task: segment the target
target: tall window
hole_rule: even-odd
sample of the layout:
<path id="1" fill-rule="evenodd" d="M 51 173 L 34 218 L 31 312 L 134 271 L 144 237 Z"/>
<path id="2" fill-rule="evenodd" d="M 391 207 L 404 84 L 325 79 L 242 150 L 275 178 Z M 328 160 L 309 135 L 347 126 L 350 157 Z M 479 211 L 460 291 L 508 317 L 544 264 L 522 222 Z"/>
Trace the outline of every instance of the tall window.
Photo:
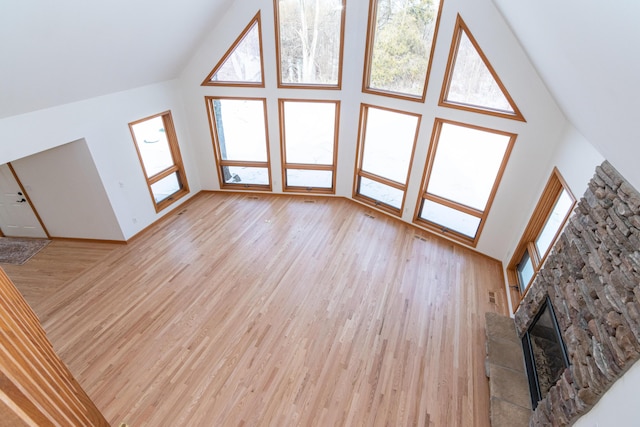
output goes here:
<path id="1" fill-rule="evenodd" d="M 276 39 L 276 46 L 278 61 L 278 86 L 311 87 L 320 87 L 324 89 L 339 89 L 341 85 L 343 33 L 344 32 L 345 0 L 317 0 L 313 1 L 295 0 L 274 0 Z"/>
<path id="2" fill-rule="evenodd" d="M 356 163 L 356 179 L 354 191 L 354 198 L 376 206 L 389 212 L 400 216 L 403 208 L 408 178 L 413 157 L 421 116 L 385 108 L 362 104 L 361 111 L 358 149 Z"/>
<path id="3" fill-rule="evenodd" d="M 418 206 L 415 222 L 441 234 L 446 234 L 456 240 L 475 246 L 487 215 L 515 139 L 515 135 L 507 133 L 454 122 L 436 119 L 433 140 L 430 148 L 421 195 L 421 200 Z"/>
<path id="4" fill-rule="evenodd" d="M 335 170 L 339 112 L 339 101 L 286 100 L 281 98 L 279 105 L 282 149 L 284 190 L 327 193 L 335 193 Z"/>
<path id="5" fill-rule="evenodd" d="M 262 98 L 238 98 L 206 97 L 210 125 L 214 142 L 214 148 L 221 188 L 240 188 L 264 190 L 271 190 L 270 168 L 266 114 L 266 100 Z"/>
<path id="6" fill-rule="evenodd" d="M 171 113 L 169 111 L 136 121 L 129 124 L 130 129 L 156 211 L 158 212 L 189 192 L 188 184 L 183 166 Z"/>
<path id="7" fill-rule="evenodd" d="M 441 5 L 441 0 L 371 0 L 369 14 L 369 23 L 363 85 L 363 91 L 424 101 L 426 92 L 426 87 Z"/>
<path id="8" fill-rule="evenodd" d="M 511 296 L 514 308 L 518 308 L 516 302 L 520 300 L 538 273 L 572 211 L 575 205 L 575 199 L 558 170 L 554 169 L 539 200 L 522 237 L 507 268 L 508 281 L 512 290 Z"/>

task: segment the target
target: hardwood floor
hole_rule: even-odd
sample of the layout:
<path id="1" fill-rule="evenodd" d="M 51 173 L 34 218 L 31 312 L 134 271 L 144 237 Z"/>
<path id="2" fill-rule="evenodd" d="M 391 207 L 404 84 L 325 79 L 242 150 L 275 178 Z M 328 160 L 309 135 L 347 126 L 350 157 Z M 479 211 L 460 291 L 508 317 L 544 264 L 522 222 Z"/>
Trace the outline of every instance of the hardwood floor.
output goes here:
<path id="1" fill-rule="evenodd" d="M 37 297 L 47 285 L 47 277 L 28 278 L 30 268 L 37 260 L 7 271 L 35 309 L 58 353 L 112 425 L 127 422 L 131 426 L 383 426 L 488 426 L 488 384 L 484 372 L 484 312 L 507 313 L 503 277 L 499 263 L 423 232 L 420 240 L 413 228 L 378 213 L 367 217 L 368 210 L 348 200 L 320 198 L 309 204 L 303 197 L 208 193 L 201 195 L 126 246 L 109 245 L 93 265 L 42 298 Z M 40 255 L 54 257 L 59 245 L 51 245 Z M 62 254 L 60 259 L 73 264 L 75 255 Z M 495 293 L 497 303 L 489 303 L 489 290 Z"/>

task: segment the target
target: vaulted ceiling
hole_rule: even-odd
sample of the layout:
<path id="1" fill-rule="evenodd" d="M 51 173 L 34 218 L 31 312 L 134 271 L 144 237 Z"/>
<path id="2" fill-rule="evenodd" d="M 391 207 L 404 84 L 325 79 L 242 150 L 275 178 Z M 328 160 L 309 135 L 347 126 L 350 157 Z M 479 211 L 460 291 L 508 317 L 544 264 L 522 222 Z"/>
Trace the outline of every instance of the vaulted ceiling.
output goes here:
<path id="1" fill-rule="evenodd" d="M 178 2 L 167 0 L 114 0 L 106 2 L 32 0 L 28 1 L 7 0 L 0 3 L 0 118 L 133 88 L 177 77 L 205 34 L 212 29 L 233 0 L 189 0 Z M 635 22 L 640 14 L 640 2 L 606 2 L 571 0 L 560 3 L 550 0 L 512 2 L 505 0 L 494 0 L 567 117 L 605 156 L 624 169 L 631 170 L 633 156 L 623 155 L 611 149 L 611 140 L 616 139 L 615 146 L 627 144 L 632 153 L 637 142 L 635 126 L 640 88 L 637 78 L 640 73 L 640 28 Z M 640 176 L 631 178 L 638 183 Z"/>
<path id="2" fill-rule="evenodd" d="M 176 78 L 203 36 L 215 26 L 219 17 L 233 0 L 187 0 L 183 1 L 161 0 L 113 0 L 102 2 L 79 0 L 64 0 L 60 1 L 34 0 L 24 1 L 9 0 L 0 2 L 0 118 L 19 114 Z"/>

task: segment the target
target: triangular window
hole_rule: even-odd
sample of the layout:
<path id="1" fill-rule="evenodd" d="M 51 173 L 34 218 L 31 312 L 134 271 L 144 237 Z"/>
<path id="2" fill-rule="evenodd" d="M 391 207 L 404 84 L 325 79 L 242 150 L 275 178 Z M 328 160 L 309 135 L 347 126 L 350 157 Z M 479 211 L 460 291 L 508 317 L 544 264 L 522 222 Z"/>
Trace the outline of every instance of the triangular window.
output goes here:
<path id="1" fill-rule="evenodd" d="M 458 15 L 446 76 L 445 84 L 441 96 L 440 105 L 516 119 L 524 121 L 523 117 L 501 81 L 460 16 Z"/>
<path id="2" fill-rule="evenodd" d="M 248 25 L 238 37 L 202 84 L 204 86 L 215 86 L 219 85 L 230 86 L 241 86 L 264 87 L 262 50 L 261 29 L 260 12 L 258 12 Z"/>

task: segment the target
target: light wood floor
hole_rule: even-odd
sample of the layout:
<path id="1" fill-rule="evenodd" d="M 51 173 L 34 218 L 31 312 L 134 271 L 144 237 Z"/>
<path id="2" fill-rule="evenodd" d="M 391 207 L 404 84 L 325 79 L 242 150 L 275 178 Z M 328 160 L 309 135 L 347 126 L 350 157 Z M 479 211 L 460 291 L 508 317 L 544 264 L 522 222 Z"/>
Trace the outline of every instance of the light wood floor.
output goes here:
<path id="1" fill-rule="evenodd" d="M 111 423 L 127 422 L 131 427 L 146 426 L 488 426 L 488 385 L 484 372 L 484 312 L 506 312 L 502 272 L 497 262 L 424 233 L 424 239 L 417 239 L 415 229 L 380 214 L 366 215 L 367 209 L 347 200 L 321 198 L 310 204 L 302 197 L 208 193 L 197 196 L 184 208 L 125 246 L 93 244 L 72 249 L 73 242 L 54 242 L 23 267 L 6 269 L 40 317 L 56 350 Z M 65 282 L 41 272 L 82 262 L 92 252 L 93 261 L 69 273 Z M 489 291 L 496 293 L 497 304 L 489 303 Z"/>

